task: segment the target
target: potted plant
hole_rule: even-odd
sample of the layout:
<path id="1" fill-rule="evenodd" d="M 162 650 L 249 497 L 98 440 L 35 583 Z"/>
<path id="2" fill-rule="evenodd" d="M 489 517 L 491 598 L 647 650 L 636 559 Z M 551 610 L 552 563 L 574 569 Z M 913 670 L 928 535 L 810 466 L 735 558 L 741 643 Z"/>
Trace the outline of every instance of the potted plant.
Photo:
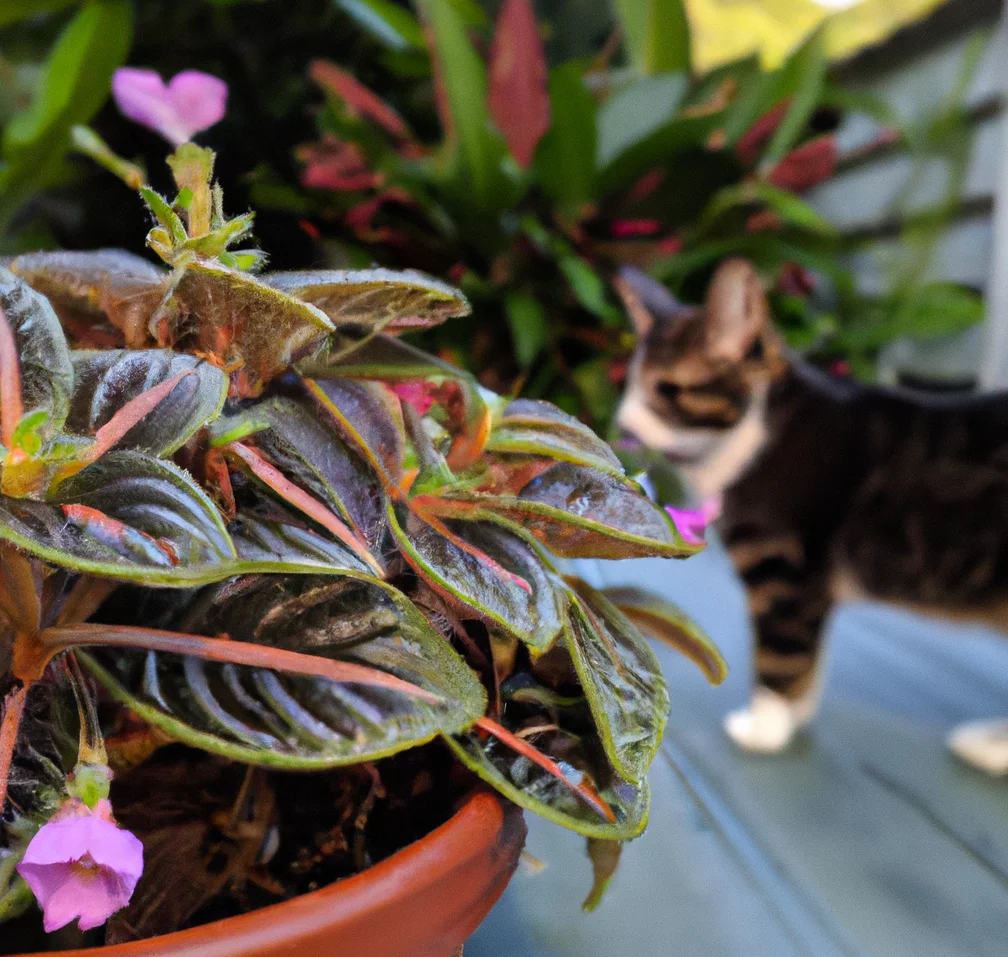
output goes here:
<path id="1" fill-rule="evenodd" d="M 479 387 L 471 376 L 404 343 L 399 335 L 469 313 L 462 293 L 421 273 L 393 271 L 262 273 L 263 253 L 237 245 L 249 236 L 253 215 L 225 216 L 210 151 L 184 141 L 168 159 L 178 193 L 166 200 L 110 153 L 102 161 L 136 184 L 156 221 L 146 240 L 168 269 L 120 250 L 25 253 L 0 268 L 0 802 L 5 808 L 0 866 L 0 913 L 21 950 L 39 949 L 37 899 L 48 931 L 78 921 L 64 945 L 89 946 L 188 930 L 107 953 L 274 954 L 309 945 L 321 954 L 448 954 L 458 947 L 500 893 L 516 863 L 523 836 L 518 806 L 588 836 L 600 890 L 615 864 L 614 844 L 640 834 L 648 815 L 647 769 L 661 741 L 669 699 L 657 660 L 633 621 L 671 640 L 717 681 L 724 669 L 716 650 L 682 618 L 631 592 L 610 596 L 565 573 L 557 562 L 573 557 L 688 556 L 703 543 L 645 497 L 607 446 L 580 422 L 542 401 L 504 399 Z"/>

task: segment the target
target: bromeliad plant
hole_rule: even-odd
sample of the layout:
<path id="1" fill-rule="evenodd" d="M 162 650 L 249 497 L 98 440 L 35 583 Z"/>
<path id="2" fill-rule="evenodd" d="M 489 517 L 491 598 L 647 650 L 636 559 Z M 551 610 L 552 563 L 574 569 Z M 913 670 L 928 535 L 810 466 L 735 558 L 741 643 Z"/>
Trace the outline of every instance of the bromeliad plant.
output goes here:
<path id="1" fill-rule="evenodd" d="M 140 191 L 157 221 L 147 240 L 168 269 L 118 250 L 23 254 L 0 270 L 0 456 L 0 677 L 4 699 L 0 748 L 0 805 L 14 790 L 0 855 L 0 916 L 12 916 L 37 897 L 49 929 L 78 916 L 82 927 L 97 925 L 128 899 L 139 876 L 133 843 L 115 836 L 103 735 L 113 712 L 150 728 L 157 742 L 175 741 L 248 765 L 303 771 L 367 763 L 440 738 L 463 766 L 517 803 L 597 841 L 623 841 L 642 832 L 648 809 L 647 771 L 660 741 L 670 702 L 657 660 L 635 623 L 667 637 L 717 681 L 724 668 L 716 650 L 684 620 L 637 593 L 605 594 L 562 572 L 554 557 L 687 556 L 700 548 L 627 478 L 612 451 L 583 424 L 543 401 L 503 399 L 478 387 L 469 375 L 404 343 L 398 335 L 469 313 L 463 294 L 416 271 L 252 273 L 264 260 L 259 250 L 233 248 L 250 233 L 252 215 L 226 218 L 210 151 L 185 143 L 168 159 L 179 191 L 170 201 L 145 186 Z M 28 772 L 42 752 L 37 722 L 21 725 L 27 701 L 69 692 L 79 700 L 80 744 L 71 776 Z M 99 870 L 109 892 L 96 901 L 73 890 L 80 870 L 54 860 L 54 827 L 72 831 L 78 865 Z M 102 687 L 98 709 L 87 674 Z"/>

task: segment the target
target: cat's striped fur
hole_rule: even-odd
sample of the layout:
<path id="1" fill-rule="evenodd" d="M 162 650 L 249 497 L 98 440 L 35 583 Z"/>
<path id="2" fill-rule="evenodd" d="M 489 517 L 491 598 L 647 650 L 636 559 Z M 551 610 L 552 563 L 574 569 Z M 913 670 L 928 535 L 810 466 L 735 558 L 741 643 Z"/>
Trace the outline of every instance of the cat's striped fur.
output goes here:
<path id="1" fill-rule="evenodd" d="M 777 751 L 815 711 L 817 666 L 826 616 L 836 602 L 869 596 L 953 618 L 981 621 L 1008 632 L 1008 395 L 936 397 L 892 389 L 871 388 L 825 375 L 788 352 L 774 329 L 757 273 L 748 263 L 733 259 L 718 268 L 704 307 L 681 307 L 661 286 L 639 273 L 624 273 L 621 289 L 640 335 L 618 420 L 622 428 L 676 461 L 699 497 L 722 497 L 719 532 L 746 587 L 756 638 L 754 669 L 758 680 L 751 707 L 727 717 L 727 730 L 738 743 L 752 750 Z M 1008 722 L 994 721 L 958 730 L 951 745 L 962 757 L 994 773 L 1008 773 Z"/>

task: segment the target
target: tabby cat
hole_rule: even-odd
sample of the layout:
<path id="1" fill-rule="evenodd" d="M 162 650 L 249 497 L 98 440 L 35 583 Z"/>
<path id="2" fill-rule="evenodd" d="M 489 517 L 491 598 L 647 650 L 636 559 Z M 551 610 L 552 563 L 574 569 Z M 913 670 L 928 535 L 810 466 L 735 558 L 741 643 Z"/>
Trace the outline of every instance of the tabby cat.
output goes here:
<path id="1" fill-rule="evenodd" d="M 726 716 L 725 729 L 738 745 L 751 751 L 778 752 L 815 713 L 818 693 L 817 668 L 827 614 L 836 602 L 870 597 L 961 620 L 979 621 L 1008 632 L 1008 394 L 941 396 L 864 385 L 824 374 L 788 350 L 774 327 L 758 275 L 748 262 L 730 259 L 718 268 L 703 307 L 681 306 L 663 286 L 631 269 L 621 276 L 620 289 L 637 326 L 638 343 L 618 417 L 621 428 L 676 462 L 698 498 L 722 500 L 718 530 L 744 583 L 756 632 L 755 669 L 757 684 L 749 707 Z M 973 722 L 953 730 L 949 745 L 962 759 L 993 774 L 1008 774 L 1008 720 Z"/>

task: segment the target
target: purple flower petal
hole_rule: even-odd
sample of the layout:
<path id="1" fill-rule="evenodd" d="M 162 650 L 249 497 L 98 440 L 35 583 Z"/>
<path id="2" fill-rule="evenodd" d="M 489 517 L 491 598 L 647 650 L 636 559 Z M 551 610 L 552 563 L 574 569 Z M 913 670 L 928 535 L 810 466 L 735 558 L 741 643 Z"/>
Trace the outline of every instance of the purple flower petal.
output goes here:
<path id="1" fill-rule="evenodd" d="M 85 814 L 54 820 L 42 826 L 30 843 L 17 870 L 28 884 L 43 910 L 46 931 L 52 931 L 77 918 L 81 930 L 100 925 L 128 902 L 143 871 L 143 851 L 141 842 L 133 835 L 98 814 Z"/>
<path id="2" fill-rule="evenodd" d="M 228 93 L 227 84 L 218 78 L 198 71 L 184 71 L 176 75 L 167 85 L 155 71 L 125 67 L 115 71 L 112 80 L 112 94 L 118 108 L 126 117 L 159 133 L 175 146 L 188 141 L 197 133 L 215 124 L 224 116 Z"/>
<path id="3" fill-rule="evenodd" d="M 720 501 L 716 499 L 707 499 L 696 509 L 678 508 L 671 506 L 665 506 L 666 511 L 672 519 L 678 530 L 685 540 L 693 544 L 698 544 L 704 541 L 704 533 L 706 526 L 716 519 L 720 514 Z"/>

